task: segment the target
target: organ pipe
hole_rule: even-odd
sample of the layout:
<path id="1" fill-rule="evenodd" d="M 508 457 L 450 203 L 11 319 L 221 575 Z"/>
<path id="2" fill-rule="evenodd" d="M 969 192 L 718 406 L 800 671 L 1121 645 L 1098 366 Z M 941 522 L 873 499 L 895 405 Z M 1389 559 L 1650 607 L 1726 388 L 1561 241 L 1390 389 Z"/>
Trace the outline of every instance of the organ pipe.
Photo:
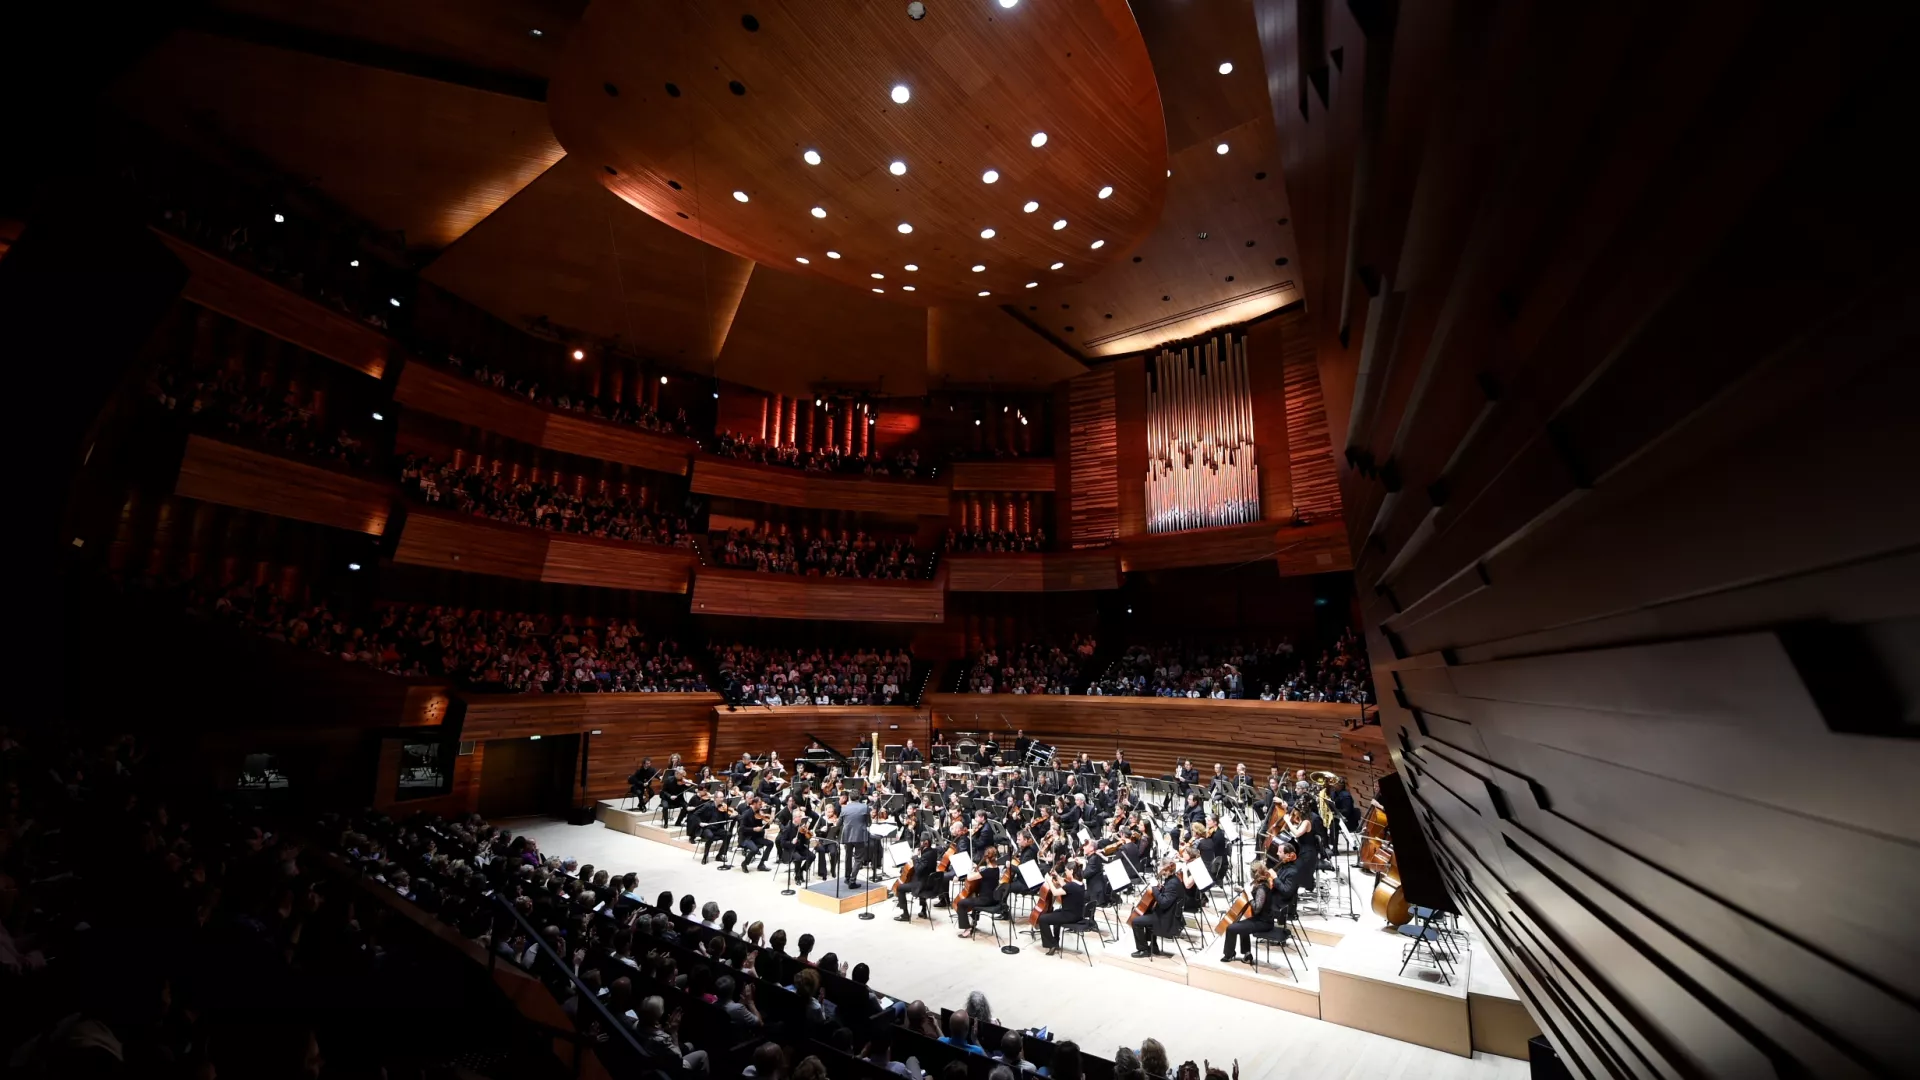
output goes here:
<path id="1" fill-rule="evenodd" d="M 1157 378 L 1149 381 L 1147 408 L 1147 473 L 1145 485 L 1148 533 L 1162 533 L 1259 521 L 1259 482 L 1244 339 L 1225 334 L 1175 350 L 1163 349 L 1155 360 Z"/>

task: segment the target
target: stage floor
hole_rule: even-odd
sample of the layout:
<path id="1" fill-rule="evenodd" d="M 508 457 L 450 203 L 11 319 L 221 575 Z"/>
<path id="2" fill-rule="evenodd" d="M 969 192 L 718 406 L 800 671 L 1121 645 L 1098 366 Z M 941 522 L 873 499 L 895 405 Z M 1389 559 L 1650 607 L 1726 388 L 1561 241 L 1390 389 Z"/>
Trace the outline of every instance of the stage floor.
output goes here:
<path id="1" fill-rule="evenodd" d="M 1104 945 L 1088 934 L 1094 967 L 1072 951 L 1049 959 L 1032 938 L 1018 937 L 1019 955 L 1001 955 L 984 925 L 975 941 L 958 940 L 949 921 L 894 923 L 897 907 L 875 904 L 872 922 L 803 905 L 797 897 L 781 897 L 785 874 L 701 866 L 696 853 L 598 825 L 577 827 L 556 819 L 516 819 L 499 824 L 536 839 L 542 851 L 621 873 L 637 871 L 646 897 L 667 889 L 738 911 L 742 927 L 757 919 L 787 931 L 790 940 L 811 932 L 817 940 L 815 955 L 832 950 L 848 962 L 867 962 L 873 987 L 894 996 L 957 1009 L 975 988 L 986 994 L 1000 1023 L 1018 1028 L 1047 1025 L 1056 1039 L 1073 1039 L 1089 1052 L 1110 1057 L 1118 1046 L 1137 1046 L 1146 1036 L 1161 1039 L 1174 1062 L 1208 1059 L 1222 1066 L 1237 1058 L 1245 1078 L 1403 1078 L 1519 1080 L 1528 1074 L 1526 1062 L 1476 1051 L 1470 1058 L 1303 1016 L 1274 1004 L 1262 1004 L 1189 985 L 1185 972 L 1142 971 L 1129 958 L 1131 939 Z M 1365 896 L 1356 896 L 1362 919 L 1307 920 L 1310 936 L 1382 932 L 1380 921 L 1364 908 Z M 1308 954 L 1316 965 L 1337 946 L 1313 946 Z M 1474 971 L 1474 992 L 1482 990 L 1483 967 L 1498 971 L 1485 959 Z M 1217 961 L 1218 940 L 1209 937 L 1207 957 Z"/>

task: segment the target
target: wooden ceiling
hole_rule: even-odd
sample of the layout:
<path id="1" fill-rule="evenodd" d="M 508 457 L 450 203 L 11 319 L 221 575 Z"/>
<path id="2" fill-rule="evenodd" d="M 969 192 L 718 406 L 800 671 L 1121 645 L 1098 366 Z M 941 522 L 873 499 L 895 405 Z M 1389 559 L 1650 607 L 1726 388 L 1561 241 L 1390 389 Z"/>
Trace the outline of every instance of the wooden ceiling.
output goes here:
<path id="1" fill-rule="evenodd" d="M 966 301 L 984 306 L 1044 277 L 1081 280 L 1133 245 L 1158 218 L 1167 179 L 1165 130 L 1151 62 L 1124 0 L 1053 0 L 1006 9 L 984 1 L 932 4 L 924 20 L 909 19 L 903 5 L 852 0 L 759 0 L 748 16 L 734 3 L 596 0 L 573 35 L 548 93 L 556 132 L 570 152 L 606 166 L 603 182 L 637 207 L 684 232 L 759 262 L 817 275 L 908 304 Z M 895 85 L 912 91 L 905 104 L 889 98 Z"/>
<path id="2" fill-rule="evenodd" d="M 1046 385 L 1082 371 L 1081 359 L 1128 354 L 1262 314 L 1297 298 L 1293 241 L 1249 0 L 1079 0 L 1017 5 L 940 3 L 918 24 L 899 5 L 781 0 L 752 5 L 760 29 L 747 31 L 736 8 L 574 0 L 218 0 L 191 29 L 174 34 L 108 93 L 123 110 L 188 143 L 252 152 L 382 229 L 403 231 L 429 279 L 519 325 L 536 316 L 691 370 L 795 394 L 816 383 L 883 385 L 901 394 L 948 385 Z M 660 191 L 692 201 L 688 220 L 642 212 Z M 645 182 L 697 147 L 679 191 Z M 806 242 L 847 256 L 800 266 L 782 245 Z M 672 66 L 683 96 L 671 100 L 651 64 Z M 566 157 L 549 124 L 593 150 Z M 896 80 L 916 90 L 905 109 L 884 96 Z M 978 183 L 983 154 L 1003 175 L 995 186 Z M 783 211 L 818 203 L 832 211 L 824 221 Z M 741 239 L 715 230 L 725 216 L 747 226 Z M 1061 274 L 1026 269 L 1067 253 Z M 627 159 L 660 152 L 653 174 Z M 1050 134 L 1042 150 L 1026 145 L 1032 127 Z M 1095 229 L 1113 238 L 1097 253 L 1087 248 Z M 810 145 L 825 156 L 817 168 L 798 156 Z M 903 178 L 884 169 L 896 155 L 909 163 Z M 696 122 L 675 128 L 660 120 L 676 111 Z M 1118 190 L 1099 201 L 1094 175 Z M 800 129 L 828 133 L 802 147 Z"/>

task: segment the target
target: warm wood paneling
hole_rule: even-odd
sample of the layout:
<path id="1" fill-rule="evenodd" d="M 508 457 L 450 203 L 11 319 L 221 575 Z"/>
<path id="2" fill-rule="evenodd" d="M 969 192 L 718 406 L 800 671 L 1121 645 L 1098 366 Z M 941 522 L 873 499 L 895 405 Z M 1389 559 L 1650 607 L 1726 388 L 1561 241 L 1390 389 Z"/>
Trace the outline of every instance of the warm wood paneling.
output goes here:
<path id="1" fill-rule="evenodd" d="M 949 554 L 942 559 L 948 575 L 948 590 L 954 592 L 1047 592 L 1115 589 L 1120 585 L 1119 562 L 1114 550 L 1107 549 L 1082 552 L 1015 553 L 999 554 Z"/>
<path id="2" fill-rule="evenodd" d="M 461 738 L 481 742 L 551 735 L 578 734 L 589 737 L 587 798 L 594 799 L 616 798 L 626 792 L 626 778 L 646 755 L 663 765 L 670 754 L 679 752 L 690 766 L 707 762 L 713 713 L 721 698 L 714 694 L 648 694 L 548 695 L 517 694 L 513 695 L 461 695 L 466 707 Z"/>
<path id="3" fill-rule="evenodd" d="M 1227 565 L 1272 559 L 1278 555 L 1280 527 L 1271 522 L 1257 522 L 1251 524 L 1130 538 L 1118 546 L 1122 572 L 1148 571 L 1196 566 Z"/>
<path id="4" fill-rule="evenodd" d="M 686 593 L 695 556 L 690 550 L 563 534 L 547 530 L 494 522 L 469 515 L 418 508 L 410 509 L 394 558 L 394 562 L 547 582 L 668 593 Z"/>
<path id="5" fill-rule="evenodd" d="M 713 710 L 714 737 L 711 757 L 717 767 L 737 760 L 742 753 L 762 754 L 772 749 L 789 761 L 807 747 L 809 733 L 819 736 L 826 744 L 843 754 L 857 743 L 864 744 L 877 732 L 883 746 L 912 739 L 923 748 L 930 743 L 927 708 L 834 706 L 790 706 L 777 708 L 745 707 Z"/>
<path id="6" fill-rule="evenodd" d="M 813 474 L 796 469 L 762 465 L 703 455 L 696 460 L 690 487 L 694 493 L 812 509 L 837 509 L 886 514 L 946 517 L 950 510 L 950 492 L 946 483 L 881 480 Z"/>
<path id="7" fill-rule="evenodd" d="M 317 303 L 159 230 L 154 231 L 180 258 L 191 274 L 183 298 L 377 379 L 383 376 L 396 353 L 393 343 L 375 328 Z"/>
<path id="8" fill-rule="evenodd" d="M 950 482 L 953 491 L 1030 492 L 1053 492 L 1056 484 L 1055 463 L 1051 458 L 1027 458 L 996 461 L 958 461 L 950 468 Z"/>
<path id="9" fill-rule="evenodd" d="M 384 532 L 395 491 L 385 483 L 330 470 L 199 435 L 190 435 L 174 492 L 181 496 L 373 535 Z"/>
<path id="10" fill-rule="evenodd" d="M 482 385 L 466 376 L 411 362 L 402 371 L 394 399 L 407 407 L 490 431 L 535 446 L 684 476 L 695 445 L 688 439 L 657 434 L 547 409 L 522 398 Z"/>
<path id="11" fill-rule="evenodd" d="M 1252 419 L 1258 450 L 1262 520 L 1291 521 L 1294 512 L 1291 473 L 1291 436 L 1288 428 L 1285 377 L 1287 351 L 1290 345 L 1309 365 L 1314 357 L 1302 314 L 1293 311 L 1259 322 L 1245 330 Z M 1324 426 L 1323 414 L 1317 422 Z"/>
<path id="12" fill-rule="evenodd" d="M 1118 495 L 1116 465 L 1115 377 L 1113 367 L 1109 365 L 1072 380 L 1067 389 L 1067 440 L 1065 444 L 1070 478 L 1066 534 L 1073 548 L 1099 547 L 1112 543 L 1118 536 Z"/>
<path id="13" fill-rule="evenodd" d="M 936 729 L 1010 735 L 1015 729 L 1055 746 L 1062 756 L 1090 752 L 1097 759 L 1110 758 L 1116 746 L 1126 753 L 1139 774 L 1156 776 L 1169 771 L 1177 758 L 1192 757 L 1206 775 L 1214 762 L 1244 762 L 1262 780 L 1270 766 L 1340 770 L 1342 726 L 1359 718 L 1358 705 L 1259 701 L 1120 697 L 930 694 L 925 699 Z"/>
<path id="14" fill-rule="evenodd" d="M 703 568 L 696 572 L 692 594 L 692 610 L 694 614 L 850 621 L 937 623 L 945 619 L 944 576 L 925 582 L 877 581 Z"/>
<path id="15" fill-rule="evenodd" d="M 1115 425 L 1115 451 L 1113 460 L 1117 506 L 1117 535 L 1123 541 L 1148 535 L 1145 490 L 1147 441 L 1146 396 L 1147 379 L 1144 358 L 1136 356 L 1112 363 Z"/>
<path id="16" fill-rule="evenodd" d="M 1288 461 L 1293 505 L 1299 515 L 1311 521 L 1334 521 L 1341 517 L 1341 499 L 1319 372 L 1311 352 L 1288 346 L 1279 359 L 1284 361 L 1286 423 L 1288 432 Z M 1292 347 L 1310 339 L 1305 328 L 1290 322 L 1283 327 L 1283 341 Z"/>

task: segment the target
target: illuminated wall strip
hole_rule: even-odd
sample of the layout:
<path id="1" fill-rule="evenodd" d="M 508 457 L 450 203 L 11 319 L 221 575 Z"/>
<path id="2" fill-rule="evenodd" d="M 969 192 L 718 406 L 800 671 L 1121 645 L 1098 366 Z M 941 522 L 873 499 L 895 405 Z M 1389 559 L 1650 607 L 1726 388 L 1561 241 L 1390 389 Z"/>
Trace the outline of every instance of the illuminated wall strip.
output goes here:
<path id="1" fill-rule="evenodd" d="M 1176 350 L 1165 349 L 1150 361 L 1147 396 L 1147 473 L 1145 484 L 1148 532 L 1163 533 L 1252 522 L 1260 518 L 1259 479 L 1244 339 L 1225 333 Z"/>

